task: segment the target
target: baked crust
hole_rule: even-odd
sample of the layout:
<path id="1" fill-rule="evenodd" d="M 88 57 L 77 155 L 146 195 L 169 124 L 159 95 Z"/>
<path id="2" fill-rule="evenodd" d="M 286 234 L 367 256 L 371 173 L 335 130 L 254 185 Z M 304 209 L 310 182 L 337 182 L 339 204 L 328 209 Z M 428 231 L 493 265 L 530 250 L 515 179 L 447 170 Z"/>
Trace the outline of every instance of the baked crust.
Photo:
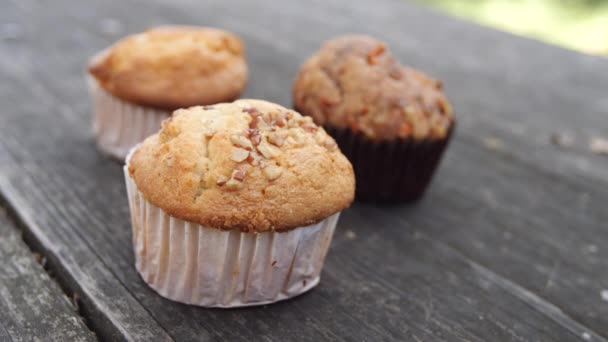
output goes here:
<path id="1" fill-rule="evenodd" d="M 244 54 L 244 47 L 242 42 L 236 35 L 219 29 L 193 26 L 160 26 L 141 33 L 126 37 L 93 58 L 89 65 L 89 72 L 105 90 L 124 100 L 145 106 L 171 110 L 198 105 L 204 105 L 237 99 L 244 88 L 248 75 Z"/>
<path id="2" fill-rule="evenodd" d="M 360 132 L 369 138 L 377 140 L 391 140 L 399 138 L 430 139 L 440 139 L 445 138 L 454 119 L 451 107 L 442 91 L 442 84 L 423 73 L 410 67 L 399 64 L 394 58 L 384 43 L 372 37 L 364 35 L 346 35 L 325 42 L 319 51 L 307 60 L 301 67 L 293 86 L 293 96 L 295 108 L 303 114 L 312 116 L 317 124 L 340 128 L 349 128 L 356 133 Z"/>
<path id="3" fill-rule="evenodd" d="M 199 106 L 175 111 L 163 124 L 160 132 L 146 139 L 134 152 L 128 162 L 129 173 L 147 200 L 176 217 L 210 227 L 254 232 L 287 230 L 316 223 L 349 206 L 354 198 L 354 176 L 351 164 L 341 152 L 331 137 L 313 123 L 311 119 L 276 104 L 259 100 L 239 100 L 232 103 L 225 103 L 204 107 Z"/>

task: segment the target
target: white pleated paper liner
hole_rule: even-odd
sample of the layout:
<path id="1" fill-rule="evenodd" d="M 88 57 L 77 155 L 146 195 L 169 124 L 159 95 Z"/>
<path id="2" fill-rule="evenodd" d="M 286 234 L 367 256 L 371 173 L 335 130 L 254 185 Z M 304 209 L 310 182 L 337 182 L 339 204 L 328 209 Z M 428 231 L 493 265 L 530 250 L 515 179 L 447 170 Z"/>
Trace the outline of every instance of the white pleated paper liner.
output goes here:
<path id="1" fill-rule="evenodd" d="M 318 284 L 322 267 L 339 217 L 337 213 L 316 224 L 298 228 L 285 232 L 246 233 L 236 230 L 229 231 L 211 228 L 172 217 L 146 200 L 138 189 L 125 165 L 124 169 L 132 219 L 133 239 L 136 267 L 144 281 L 161 295 L 171 300 L 199 306 L 224 308 L 267 304 L 297 296 L 309 290 Z"/>
<path id="2" fill-rule="evenodd" d="M 103 152 L 121 160 L 124 160 L 130 149 L 149 136 L 159 131 L 163 120 L 170 116 L 171 112 L 141 106 L 127 102 L 116 97 L 104 90 L 93 77 L 88 76 L 87 81 L 93 102 L 94 131 L 98 147 Z"/>

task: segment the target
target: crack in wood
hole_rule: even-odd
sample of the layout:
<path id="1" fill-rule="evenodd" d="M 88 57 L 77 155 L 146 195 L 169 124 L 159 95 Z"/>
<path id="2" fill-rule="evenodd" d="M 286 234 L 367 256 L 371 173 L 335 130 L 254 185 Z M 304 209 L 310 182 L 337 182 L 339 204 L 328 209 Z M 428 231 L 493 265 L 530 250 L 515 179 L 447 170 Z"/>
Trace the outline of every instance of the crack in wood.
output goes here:
<path id="1" fill-rule="evenodd" d="M 497 285 L 509 293 L 513 295 L 569 330 L 584 339 L 583 336 L 587 335 L 593 338 L 593 341 L 608 342 L 608 340 L 588 327 L 584 325 L 567 315 L 558 307 L 539 296 L 516 283 L 500 275 L 467 257 L 455 249 L 454 252 L 460 254 L 469 264 L 472 268 L 485 278 L 491 280 L 493 284 Z"/>
<path id="2" fill-rule="evenodd" d="M 93 331 L 89 329 L 86 319 L 75 311 L 66 298 L 69 294 L 61 285 L 39 262 L 35 257 L 33 250 L 23 237 L 22 230 L 10 211 L 6 209 L 5 199 L 0 194 L 0 229 L 3 240 L 0 240 L 0 255 L 6 264 L 0 273 L 0 292 L 4 293 L 0 304 L 0 308 L 8 309 L 9 316 L 0 315 L 0 340 L 12 340 L 16 336 L 18 340 L 43 339 L 47 338 L 51 339 L 89 341 L 95 340 Z"/>
<path id="3" fill-rule="evenodd" d="M 45 246 L 44 234 L 34 231 L 31 227 L 37 227 L 36 223 L 25 216 L 16 208 L 25 208 L 26 206 L 19 207 L 17 197 L 10 195 L 15 193 L 7 189 L 3 177 L 0 177 L 0 204 L 6 208 L 12 218 L 23 231 L 24 242 L 28 245 L 31 250 L 35 250 L 42 255 L 48 260 L 49 269 L 54 273 L 53 279 L 59 284 L 61 289 L 70 299 L 72 294 L 82 293 L 86 295 L 86 292 L 82 289 L 82 285 L 73 279 L 72 271 L 65 267 L 60 258 L 47 247 L 55 245 L 47 241 Z M 102 302 L 92 299 L 89 295 L 83 303 L 83 305 L 79 313 L 85 320 L 89 329 L 100 337 L 109 340 L 113 340 L 118 336 L 122 335 L 123 339 L 133 339 L 128 337 L 133 333 L 125 330 L 123 326 L 114 322 L 115 318 L 101 307 L 99 307 Z M 101 321 L 109 321 L 114 330 L 107 331 L 108 324 Z M 157 326 L 164 330 L 168 338 L 171 335 L 157 322 Z M 133 294 L 121 284 L 123 289 L 127 291 L 136 300 Z M 146 312 L 151 313 L 140 303 Z M 114 274 L 113 279 L 119 281 Z M 99 262 L 104 262 L 97 256 Z M 174 340 L 170 338 L 165 340 Z M 107 269 L 105 262 L 104 265 Z"/>

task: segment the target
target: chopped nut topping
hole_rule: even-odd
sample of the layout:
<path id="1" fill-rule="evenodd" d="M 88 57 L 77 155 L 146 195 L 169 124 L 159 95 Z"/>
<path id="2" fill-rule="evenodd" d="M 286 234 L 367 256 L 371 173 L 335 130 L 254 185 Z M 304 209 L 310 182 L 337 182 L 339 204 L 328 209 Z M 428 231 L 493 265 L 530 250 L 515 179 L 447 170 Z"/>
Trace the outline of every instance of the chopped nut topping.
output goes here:
<path id="1" fill-rule="evenodd" d="M 408 122 L 404 122 L 401 126 L 399 130 L 399 135 L 402 137 L 407 137 L 411 134 L 412 130 L 412 125 Z"/>
<path id="2" fill-rule="evenodd" d="M 396 80 L 400 80 L 403 76 L 402 71 L 399 69 L 400 68 L 395 66 L 390 69 L 388 73 L 390 77 Z"/>
<path id="3" fill-rule="evenodd" d="M 252 143 L 257 146 L 261 141 L 261 137 L 258 129 L 253 128 L 252 130 L 251 128 L 246 131 L 246 132 Z"/>
<path id="4" fill-rule="evenodd" d="M 257 116 L 253 118 L 249 125 L 249 126 L 251 129 L 262 128 L 268 128 L 269 124 L 270 121 L 267 122 L 262 116 Z"/>
<path id="5" fill-rule="evenodd" d="M 323 130 L 317 130 L 317 131 L 314 135 L 315 141 L 319 144 L 323 143 L 325 141 L 326 137 Z"/>
<path id="6" fill-rule="evenodd" d="M 385 45 L 383 44 L 378 44 L 367 56 L 367 60 L 368 64 L 372 64 L 372 65 L 377 63 L 377 57 L 382 54 L 385 50 Z"/>
<path id="7" fill-rule="evenodd" d="M 296 140 L 293 137 L 289 136 L 285 139 L 285 143 L 289 144 L 290 145 L 294 145 L 296 144 Z"/>
<path id="8" fill-rule="evenodd" d="M 281 153 L 280 152 L 276 147 L 274 147 L 265 141 L 262 141 L 257 147 L 258 150 L 264 157 L 269 159 L 277 156 Z"/>
<path id="9" fill-rule="evenodd" d="M 387 120 L 387 116 L 389 116 L 385 113 L 378 113 L 378 114 L 373 116 L 371 119 L 371 121 L 375 123 L 382 124 L 386 122 Z"/>
<path id="10" fill-rule="evenodd" d="M 259 115 L 260 114 L 257 108 L 251 107 L 252 108 L 247 108 L 243 109 L 243 112 L 245 112 L 251 115 L 257 115 L 255 114 Z"/>
<path id="11" fill-rule="evenodd" d="M 285 140 L 286 137 L 284 133 L 273 132 L 268 135 L 267 140 L 272 144 L 280 147 L 281 146 L 284 144 Z"/>
<path id="12" fill-rule="evenodd" d="M 267 167 L 263 169 L 263 172 L 265 176 L 268 180 L 274 180 L 281 176 L 283 172 L 283 168 L 279 166 L 273 165 L 268 165 Z"/>
<path id="13" fill-rule="evenodd" d="M 447 101 L 440 99 L 438 101 L 437 99 L 437 104 L 442 114 L 447 114 L 451 113 L 451 107 Z"/>
<path id="14" fill-rule="evenodd" d="M 412 107 L 411 105 L 409 106 L 404 107 L 404 112 L 407 118 L 411 120 L 415 119 L 414 117 L 416 114 L 416 110 L 413 105 Z"/>
<path id="15" fill-rule="evenodd" d="M 303 125 L 302 124 L 302 128 L 306 131 L 312 133 L 316 132 L 318 128 L 318 127 L 311 123 L 307 123 Z"/>
<path id="16" fill-rule="evenodd" d="M 435 126 L 431 128 L 432 132 L 433 132 L 434 136 L 444 136 L 447 134 L 447 130 L 445 127 L 441 126 Z"/>
<path id="17" fill-rule="evenodd" d="M 216 183 L 219 187 L 220 186 L 224 185 L 228 180 L 229 179 L 225 176 L 221 175 L 217 178 Z"/>
<path id="18" fill-rule="evenodd" d="M 295 130 L 290 132 L 290 137 L 293 141 L 293 144 L 297 146 L 303 145 L 305 142 L 305 138 L 303 134 L 299 130 Z"/>
<path id="19" fill-rule="evenodd" d="M 246 173 L 243 169 L 239 168 L 234 169 L 231 176 L 231 179 L 239 181 L 243 181 L 246 175 Z"/>
<path id="20" fill-rule="evenodd" d="M 204 129 L 203 133 L 206 138 L 209 138 L 213 136 L 216 132 L 213 130 L 209 128 L 205 128 L 207 129 Z"/>
<path id="21" fill-rule="evenodd" d="M 290 128 L 294 128 L 299 126 L 298 122 L 295 121 L 297 120 L 288 120 L 287 123 L 287 127 Z"/>
<path id="22" fill-rule="evenodd" d="M 240 135 L 234 134 L 230 136 L 230 138 L 231 142 L 235 145 L 243 148 L 251 150 L 253 147 L 251 140 L 247 139 L 247 137 Z"/>
<path id="23" fill-rule="evenodd" d="M 258 127 L 259 120 L 258 117 L 253 117 L 250 123 L 249 124 L 250 129 L 257 129 Z"/>
<path id="24" fill-rule="evenodd" d="M 261 161 L 261 156 L 255 151 L 251 151 L 253 152 L 250 152 L 248 157 L 247 160 L 250 163 L 255 166 L 259 165 L 260 159 Z"/>
<path id="25" fill-rule="evenodd" d="M 244 185 L 248 167 L 259 167 L 266 180 L 273 181 L 280 177 L 289 163 L 279 166 L 273 159 L 284 153 L 281 148 L 287 144 L 291 147 L 299 147 L 311 143 L 332 150 L 338 148 L 336 143 L 323 130 L 316 126 L 312 117 L 303 117 L 290 110 L 279 109 L 273 112 L 262 112 L 255 108 L 246 108 L 241 110 L 250 115 L 249 127 L 241 133 L 233 134 L 229 136 L 232 147 L 230 159 L 235 162 L 240 163 L 232 172 L 229 177 L 219 176 L 215 182 L 226 190 L 234 190 L 241 189 Z"/>
<path id="26" fill-rule="evenodd" d="M 252 143 L 257 146 L 258 145 L 260 144 L 261 140 L 261 135 L 257 134 L 258 135 L 253 135 L 251 138 Z"/>
<path id="27" fill-rule="evenodd" d="M 251 115 L 252 119 L 249 124 L 249 128 L 253 129 L 257 128 L 260 123 L 260 117 L 262 114 L 255 108 L 250 108 L 246 109 L 243 109 L 244 112 L 246 112 Z"/>
<path id="28" fill-rule="evenodd" d="M 279 112 L 279 115 L 278 113 L 275 119 L 275 122 L 278 127 L 285 127 L 286 123 L 285 116 L 285 112 Z"/>
<path id="29" fill-rule="evenodd" d="M 249 151 L 245 150 L 246 149 L 236 147 L 232 149 L 232 154 L 231 159 L 236 162 L 241 162 L 247 159 L 249 155 Z"/>
<path id="30" fill-rule="evenodd" d="M 335 105 L 339 103 L 339 100 L 335 99 L 331 99 L 327 97 L 323 96 L 322 95 L 319 99 L 320 104 L 324 106 L 330 106 Z"/>
<path id="31" fill-rule="evenodd" d="M 313 119 L 311 117 L 307 116 L 304 116 L 298 120 L 298 123 L 303 124 L 311 124 L 313 123 Z"/>
<path id="32" fill-rule="evenodd" d="M 231 179 L 226 182 L 225 187 L 229 190 L 236 190 L 242 188 L 243 184 L 242 182 L 234 179 Z"/>
<path id="33" fill-rule="evenodd" d="M 332 150 L 337 148 L 337 145 L 333 139 L 328 139 L 324 141 L 322 145 L 327 148 L 327 149 Z"/>
<path id="34" fill-rule="evenodd" d="M 427 136 L 431 128 L 428 122 L 420 120 L 412 127 L 412 132 L 414 137 L 419 138 L 426 136 Z"/>

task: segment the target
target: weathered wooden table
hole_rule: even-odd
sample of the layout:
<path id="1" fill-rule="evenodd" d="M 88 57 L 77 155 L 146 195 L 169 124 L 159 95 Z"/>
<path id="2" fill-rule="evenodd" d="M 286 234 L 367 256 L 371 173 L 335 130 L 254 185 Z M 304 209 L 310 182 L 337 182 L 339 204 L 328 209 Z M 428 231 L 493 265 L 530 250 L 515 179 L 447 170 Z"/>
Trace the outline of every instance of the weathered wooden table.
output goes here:
<path id="1" fill-rule="evenodd" d="M 0 187 L 3 203 L 12 218 L 0 218 L 0 340 L 102 340 L 285 340 L 540 341 L 607 341 L 608 335 L 608 157 L 591 153 L 588 144 L 592 136 L 608 135 L 608 59 L 591 57 L 455 20 L 397 1 L 384 0 L 362 3 L 317 0 L 304 2 L 262 1 L 207 2 L 198 0 L 162 1 L 59 1 L 15 0 L 2 2 L 0 13 Z M 367 32 L 387 41 L 400 60 L 425 70 L 443 80 L 460 120 L 456 136 L 425 199 L 416 205 L 384 207 L 356 204 L 343 214 L 319 286 L 307 295 L 271 306 L 231 310 L 197 308 L 164 300 L 144 284 L 134 269 L 130 225 L 121 166 L 97 152 L 92 139 L 90 106 L 84 82 L 84 70 L 88 57 L 125 34 L 163 23 L 201 24 L 223 27 L 241 34 L 246 43 L 252 76 L 245 96 L 290 104 L 290 86 L 299 64 L 327 38 L 346 32 Z M 563 131 L 575 137 L 572 146 L 555 146 L 549 137 Z M 39 254 L 32 254 L 18 236 L 21 230 L 29 247 Z M 42 260 L 49 276 L 33 257 Z M 76 312 L 67 297 L 77 304 Z"/>

